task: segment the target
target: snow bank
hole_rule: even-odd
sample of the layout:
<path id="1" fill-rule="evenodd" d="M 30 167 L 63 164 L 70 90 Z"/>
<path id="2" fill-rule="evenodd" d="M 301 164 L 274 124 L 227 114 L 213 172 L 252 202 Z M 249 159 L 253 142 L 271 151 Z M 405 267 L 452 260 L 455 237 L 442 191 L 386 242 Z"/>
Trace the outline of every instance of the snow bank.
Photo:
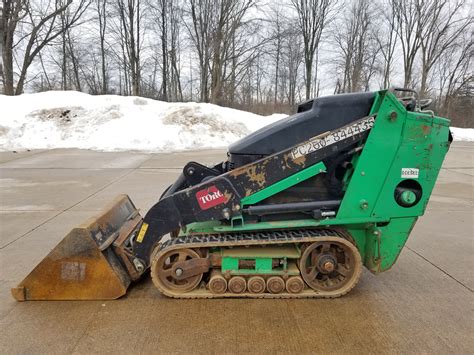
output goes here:
<path id="1" fill-rule="evenodd" d="M 282 114 L 262 116 L 243 111 L 202 103 L 169 103 L 136 97 L 124 97 L 112 95 L 96 96 L 70 91 L 53 91 L 42 93 L 21 95 L 12 97 L 0 95 L 0 150 L 46 149 L 57 148 L 76 148 L 106 151 L 135 150 L 153 152 L 225 147 L 247 134 L 286 116 Z M 454 140 L 474 141 L 474 129 L 452 128 Z"/>
<path id="2" fill-rule="evenodd" d="M 450 127 L 452 134 L 455 141 L 474 141 L 474 128 L 464 128 Z"/>
<path id="3" fill-rule="evenodd" d="M 112 95 L 94 96 L 77 92 L 52 91 L 38 94 L 26 94 L 14 97 L 0 96 L 0 150 L 44 149 L 59 148 L 76 148 L 106 151 L 135 150 L 155 152 L 191 149 L 224 147 L 253 131 L 286 116 L 277 114 L 265 117 L 243 111 L 203 103 L 169 103 L 137 97 L 124 97 Z"/>

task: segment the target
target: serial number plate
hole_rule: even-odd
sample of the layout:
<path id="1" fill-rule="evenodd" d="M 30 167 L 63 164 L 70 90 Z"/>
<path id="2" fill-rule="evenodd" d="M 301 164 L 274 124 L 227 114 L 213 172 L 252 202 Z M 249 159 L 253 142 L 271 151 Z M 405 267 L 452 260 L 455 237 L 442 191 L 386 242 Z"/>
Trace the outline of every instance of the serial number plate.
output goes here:
<path id="1" fill-rule="evenodd" d="M 294 160 L 311 153 L 342 140 L 349 138 L 357 134 L 367 131 L 373 127 L 375 121 L 375 117 L 371 116 L 351 125 L 337 130 L 323 136 L 317 136 L 302 144 L 293 148 L 291 155 Z"/>

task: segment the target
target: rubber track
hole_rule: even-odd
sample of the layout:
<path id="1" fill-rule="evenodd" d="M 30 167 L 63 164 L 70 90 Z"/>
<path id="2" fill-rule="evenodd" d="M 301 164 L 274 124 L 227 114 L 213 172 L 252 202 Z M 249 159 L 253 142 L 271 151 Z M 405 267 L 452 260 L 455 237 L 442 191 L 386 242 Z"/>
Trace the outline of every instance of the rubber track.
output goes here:
<path id="1" fill-rule="evenodd" d="M 298 229 L 296 230 L 260 231 L 241 233 L 197 234 L 198 235 L 184 236 L 170 239 L 160 244 L 153 254 L 153 259 L 155 260 L 168 251 L 185 248 L 233 247 L 246 246 L 254 246 L 259 245 L 263 246 L 296 243 L 310 243 L 318 241 L 322 238 L 339 238 L 347 240 L 352 244 L 354 243 L 350 235 L 343 230 L 337 229 Z M 348 293 L 352 287 L 343 293 L 329 296 L 320 294 L 310 288 L 306 287 L 304 291 L 298 294 L 285 293 L 275 294 L 267 293 L 257 294 L 247 293 L 236 294 L 228 292 L 224 294 L 213 294 L 206 288 L 199 286 L 195 289 L 186 293 L 173 293 L 169 290 L 162 287 L 154 279 L 154 284 L 158 288 L 160 292 L 169 297 L 185 299 L 206 298 L 280 298 L 284 299 L 289 298 L 336 298 Z M 359 266 L 359 272 L 353 286 L 357 284 L 361 274 L 361 264 Z M 155 276 L 151 273 L 153 280 Z M 360 255 L 358 254 L 360 263 Z"/>

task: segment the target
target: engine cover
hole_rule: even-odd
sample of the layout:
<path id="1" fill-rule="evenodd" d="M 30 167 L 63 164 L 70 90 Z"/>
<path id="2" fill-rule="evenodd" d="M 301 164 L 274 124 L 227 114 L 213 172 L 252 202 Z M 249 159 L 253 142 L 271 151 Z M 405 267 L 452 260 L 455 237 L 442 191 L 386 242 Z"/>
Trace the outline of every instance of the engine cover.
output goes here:
<path id="1" fill-rule="evenodd" d="M 375 95 L 372 91 L 367 93 L 354 93 L 323 97 L 307 101 L 299 105 L 297 113 L 264 127 L 229 146 L 229 161 L 234 168 L 244 165 L 261 158 L 281 151 L 327 131 L 333 130 L 368 115 L 373 104 Z"/>

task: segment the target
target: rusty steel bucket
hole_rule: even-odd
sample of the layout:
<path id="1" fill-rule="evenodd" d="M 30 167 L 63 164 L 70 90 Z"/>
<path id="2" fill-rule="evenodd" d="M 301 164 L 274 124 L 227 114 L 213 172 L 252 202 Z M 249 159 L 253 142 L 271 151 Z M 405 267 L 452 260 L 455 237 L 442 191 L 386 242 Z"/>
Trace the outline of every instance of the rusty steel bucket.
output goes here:
<path id="1" fill-rule="evenodd" d="M 138 279 L 145 269 L 136 264 L 131 253 L 130 238 L 141 226 L 142 219 L 137 209 L 127 195 L 120 195 L 113 203 L 100 214 L 72 230 L 33 270 L 19 285 L 11 290 L 13 296 L 17 301 L 36 300 L 97 300 L 116 299 L 125 294 L 131 281 Z"/>

